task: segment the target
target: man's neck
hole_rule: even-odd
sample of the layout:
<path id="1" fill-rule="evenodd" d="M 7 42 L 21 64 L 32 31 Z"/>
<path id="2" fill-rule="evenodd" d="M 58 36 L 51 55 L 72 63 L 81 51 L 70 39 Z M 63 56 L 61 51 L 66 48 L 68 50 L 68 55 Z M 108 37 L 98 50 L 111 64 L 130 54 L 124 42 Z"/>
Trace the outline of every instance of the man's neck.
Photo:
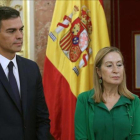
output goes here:
<path id="1" fill-rule="evenodd" d="M 16 54 L 15 53 L 11 54 L 12 53 L 8 54 L 5 54 L 1 52 L 0 51 L 0 55 L 1 55 L 6 58 L 10 60 L 12 60 L 14 58 Z"/>

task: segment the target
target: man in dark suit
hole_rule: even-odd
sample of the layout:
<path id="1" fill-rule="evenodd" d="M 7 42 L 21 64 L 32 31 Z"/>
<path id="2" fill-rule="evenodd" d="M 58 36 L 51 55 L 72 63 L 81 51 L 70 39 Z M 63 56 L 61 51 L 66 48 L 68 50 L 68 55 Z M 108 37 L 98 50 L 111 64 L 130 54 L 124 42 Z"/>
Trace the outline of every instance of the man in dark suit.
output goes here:
<path id="1" fill-rule="evenodd" d="M 42 84 L 41 76 L 37 64 L 34 62 L 16 55 L 16 51 L 17 52 L 21 51 L 23 40 L 23 25 L 18 11 L 12 8 L 8 7 L 0 7 L 0 140 L 49 140 L 50 123 L 48 110 L 45 102 Z"/>

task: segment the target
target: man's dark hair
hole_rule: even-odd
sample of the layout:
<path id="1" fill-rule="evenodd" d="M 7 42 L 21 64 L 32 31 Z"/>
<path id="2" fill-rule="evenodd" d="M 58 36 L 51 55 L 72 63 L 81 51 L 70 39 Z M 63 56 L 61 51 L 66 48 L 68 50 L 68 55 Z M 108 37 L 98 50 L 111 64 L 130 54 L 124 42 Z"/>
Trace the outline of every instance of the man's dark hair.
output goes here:
<path id="1" fill-rule="evenodd" d="M 13 8 L 5 6 L 0 6 L 0 28 L 1 26 L 1 22 L 2 20 L 6 20 L 12 18 L 16 18 L 20 16 L 20 12 Z"/>

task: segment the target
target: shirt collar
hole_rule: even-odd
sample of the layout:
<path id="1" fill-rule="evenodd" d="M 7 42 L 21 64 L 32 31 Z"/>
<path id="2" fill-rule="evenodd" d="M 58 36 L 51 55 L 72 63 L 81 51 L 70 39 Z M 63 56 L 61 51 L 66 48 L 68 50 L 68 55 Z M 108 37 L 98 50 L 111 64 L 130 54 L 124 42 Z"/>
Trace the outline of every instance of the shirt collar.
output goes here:
<path id="1" fill-rule="evenodd" d="M 10 60 L 5 57 L 1 55 L 0 56 L 0 63 L 3 69 L 3 70 L 7 70 L 6 69 L 10 61 L 12 61 L 14 65 L 15 68 L 17 69 L 16 54 L 15 57 L 11 60 Z"/>
<path id="2" fill-rule="evenodd" d="M 131 100 L 126 97 L 122 95 L 119 100 L 117 104 L 117 105 L 130 104 L 131 104 Z M 90 94 L 88 101 L 93 104 L 100 104 L 101 103 L 102 105 L 102 102 L 98 103 L 95 103 L 94 98 L 93 100 L 93 95 L 95 94 L 91 93 L 93 94 Z"/>
<path id="3" fill-rule="evenodd" d="M 116 105 L 131 104 L 131 99 L 128 98 L 122 95 L 119 100 L 117 104 Z"/>
<path id="4" fill-rule="evenodd" d="M 121 95 L 118 101 L 113 107 L 113 108 L 119 106 L 131 104 L 131 100 L 126 97 L 122 95 L 122 97 Z M 99 102 L 101 103 L 95 103 L 97 106 L 107 109 L 103 102 Z"/>
<path id="5" fill-rule="evenodd" d="M 93 104 L 95 103 L 94 98 L 93 100 L 94 90 L 93 88 L 93 92 L 90 93 L 88 101 L 89 102 Z"/>

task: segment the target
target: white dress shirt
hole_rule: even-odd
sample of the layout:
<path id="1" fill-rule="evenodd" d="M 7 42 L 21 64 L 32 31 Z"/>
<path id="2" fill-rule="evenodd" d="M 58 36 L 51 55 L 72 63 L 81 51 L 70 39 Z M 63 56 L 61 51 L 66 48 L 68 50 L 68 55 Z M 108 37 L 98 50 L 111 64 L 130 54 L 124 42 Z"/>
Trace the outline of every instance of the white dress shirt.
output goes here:
<path id="1" fill-rule="evenodd" d="M 8 70 L 8 65 L 10 61 L 12 61 L 14 65 L 13 68 L 13 73 L 17 82 L 17 84 L 19 91 L 21 97 L 20 87 L 20 84 L 19 73 L 17 64 L 16 59 L 16 54 L 15 57 L 11 60 L 10 60 L 1 55 L 0 56 L 0 63 L 4 71 L 7 78 L 8 78 L 9 68 Z"/>

